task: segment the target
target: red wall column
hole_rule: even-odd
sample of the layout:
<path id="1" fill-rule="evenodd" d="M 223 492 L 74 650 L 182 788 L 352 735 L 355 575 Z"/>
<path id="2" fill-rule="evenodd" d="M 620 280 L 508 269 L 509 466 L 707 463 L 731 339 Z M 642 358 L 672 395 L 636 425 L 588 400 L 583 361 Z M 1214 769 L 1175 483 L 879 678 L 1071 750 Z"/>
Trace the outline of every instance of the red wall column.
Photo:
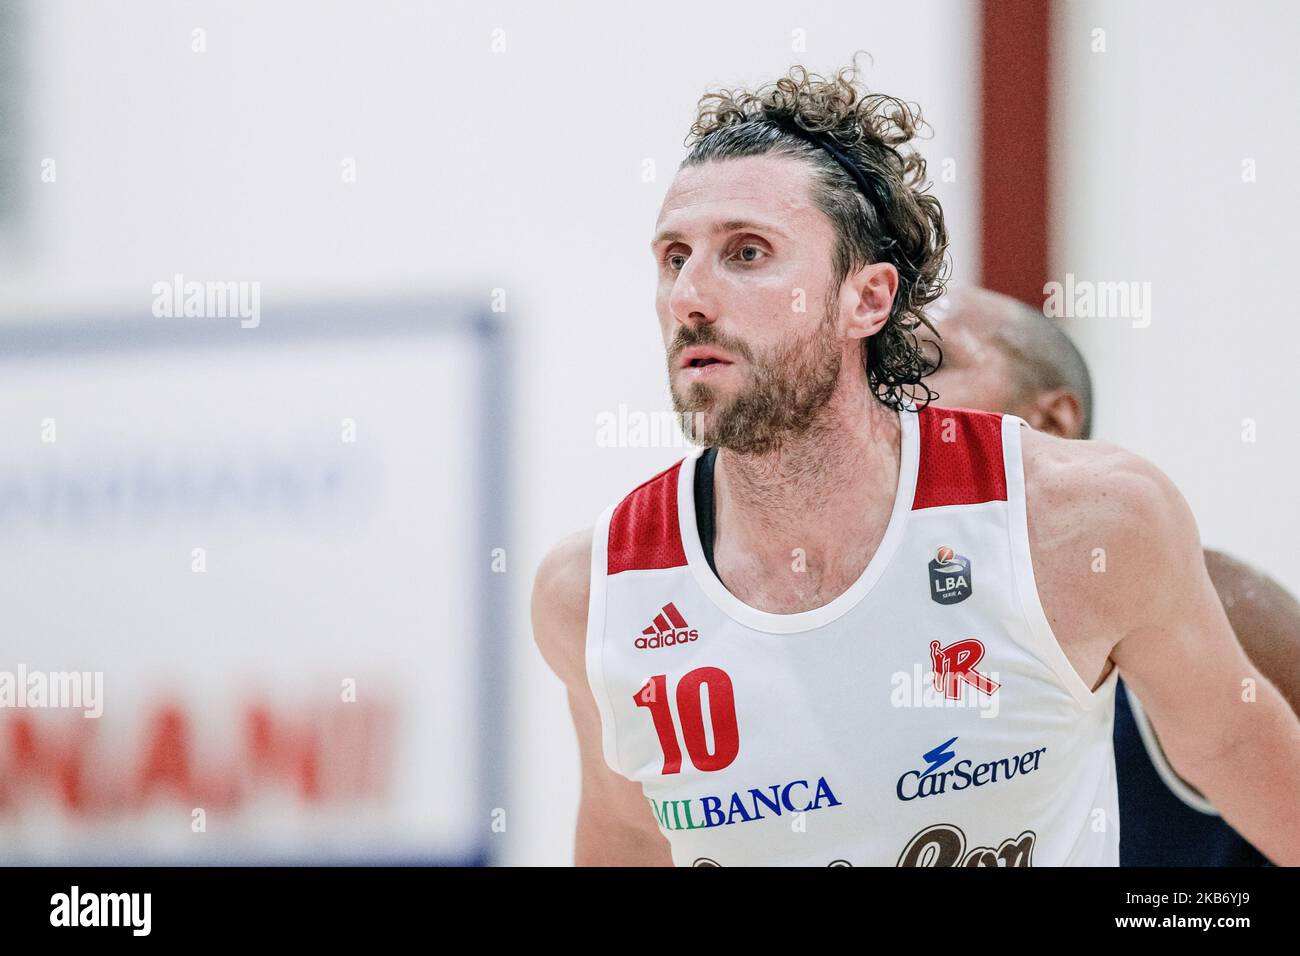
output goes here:
<path id="1" fill-rule="evenodd" d="M 981 274 L 980 285 L 1038 306 L 1043 300 L 1042 288 L 1048 278 L 1049 172 L 1049 35 L 1051 0 L 983 0 L 982 19 Z"/>

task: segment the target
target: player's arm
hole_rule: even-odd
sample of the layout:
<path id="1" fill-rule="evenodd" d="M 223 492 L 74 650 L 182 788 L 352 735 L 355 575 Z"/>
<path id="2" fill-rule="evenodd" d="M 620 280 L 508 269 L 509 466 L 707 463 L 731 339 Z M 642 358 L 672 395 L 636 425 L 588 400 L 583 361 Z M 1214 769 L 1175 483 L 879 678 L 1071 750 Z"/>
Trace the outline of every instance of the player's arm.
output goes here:
<path id="1" fill-rule="evenodd" d="M 1106 481 L 1112 503 L 1102 520 L 1108 538 L 1117 544 L 1110 567 L 1122 575 L 1118 619 L 1122 636 L 1110 655 L 1149 715 L 1162 746 L 1178 773 L 1208 798 L 1230 824 L 1275 864 L 1300 866 L 1300 829 L 1293 825 L 1300 785 L 1300 721 L 1275 686 L 1256 669 L 1239 644 L 1205 567 L 1195 521 L 1183 497 L 1164 474 L 1143 459 L 1128 454 L 1119 460 Z"/>
<path id="2" fill-rule="evenodd" d="M 603 758 L 600 716 L 586 675 L 585 644 L 590 581 L 591 531 L 566 538 L 545 557 L 536 576 L 532 598 L 533 636 L 546 662 L 565 684 L 579 745 L 581 768 L 581 794 L 576 832 L 575 863 L 580 866 L 673 866 L 669 844 L 660 830 L 640 785 L 612 771 Z"/>
<path id="3" fill-rule="evenodd" d="M 1279 690 L 1294 712 L 1300 715 L 1300 603 L 1292 595 L 1266 575 L 1249 565 L 1220 552 L 1207 549 L 1205 553 L 1206 568 L 1235 635 L 1249 659 Z"/>
<path id="4" fill-rule="evenodd" d="M 1263 573 L 1245 563 L 1220 552 L 1206 549 L 1205 555 L 1206 567 L 1232 627 L 1243 649 L 1252 662 L 1278 689 L 1295 712 L 1300 713 L 1300 601 Z"/>

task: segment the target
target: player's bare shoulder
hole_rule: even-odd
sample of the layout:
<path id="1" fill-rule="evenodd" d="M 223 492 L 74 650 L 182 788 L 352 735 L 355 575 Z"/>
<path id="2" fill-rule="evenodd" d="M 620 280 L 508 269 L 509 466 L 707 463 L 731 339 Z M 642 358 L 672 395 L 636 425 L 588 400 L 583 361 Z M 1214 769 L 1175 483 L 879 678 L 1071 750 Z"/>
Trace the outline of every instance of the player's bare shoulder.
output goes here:
<path id="1" fill-rule="evenodd" d="M 1031 554 L 1045 608 L 1049 600 L 1066 609 L 1073 620 L 1092 619 L 1093 626 L 1110 625 L 1123 631 L 1157 589 L 1155 579 L 1184 560 L 1199 564 L 1199 545 L 1194 522 L 1185 501 L 1168 477 L 1147 459 L 1110 443 L 1062 439 L 1029 429 L 1021 430 Z"/>
<path id="2" fill-rule="evenodd" d="M 590 586 L 593 530 L 589 529 L 564 538 L 547 553 L 539 566 L 534 583 L 531 610 L 535 642 L 548 664 L 570 689 L 585 685 L 585 644 Z"/>
<path id="3" fill-rule="evenodd" d="M 1140 516 L 1142 510 L 1156 507 L 1175 490 L 1167 477 L 1146 459 L 1116 445 L 1104 441 L 1063 439 L 1025 427 L 1022 431 L 1022 452 L 1027 490 L 1053 509 L 1069 509 L 1072 521 L 1085 516 L 1094 521 L 1117 519 L 1126 522 Z"/>

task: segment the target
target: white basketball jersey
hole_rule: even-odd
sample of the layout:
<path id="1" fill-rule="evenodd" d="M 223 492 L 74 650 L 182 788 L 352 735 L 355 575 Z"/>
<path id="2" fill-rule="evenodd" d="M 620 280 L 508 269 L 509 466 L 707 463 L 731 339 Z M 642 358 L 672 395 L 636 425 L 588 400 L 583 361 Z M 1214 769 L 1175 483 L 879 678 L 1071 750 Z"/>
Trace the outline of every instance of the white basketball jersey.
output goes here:
<path id="1" fill-rule="evenodd" d="M 586 654 L 587 676 L 601 715 L 604 759 L 613 770 L 639 784 L 679 866 L 802 865 L 977 866 L 1118 865 L 1119 827 L 1112 736 L 1116 671 L 1093 693 L 1065 658 L 1040 605 L 1030 559 L 1018 417 L 932 407 L 901 411 L 901 468 L 891 517 L 879 548 L 856 583 L 820 609 L 779 615 L 752 608 L 730 593 L 709 567 L 698 533 L 694 497 L 696 451 L 604 512 L 595 530 Z M 790 572 L 799 573 L 800 554 L 793 552 Z"/>

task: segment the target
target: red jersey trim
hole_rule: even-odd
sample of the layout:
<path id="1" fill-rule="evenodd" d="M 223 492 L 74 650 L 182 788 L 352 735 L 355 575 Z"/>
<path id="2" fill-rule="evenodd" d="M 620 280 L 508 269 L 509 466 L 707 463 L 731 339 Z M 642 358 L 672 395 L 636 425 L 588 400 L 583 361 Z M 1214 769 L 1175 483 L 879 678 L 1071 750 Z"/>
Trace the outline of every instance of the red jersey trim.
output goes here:
<path id="1" fill-rule="evenodd" d="M 920 451 L 916 488 L 912 510 L 951 505 L 963 505 L 1007 500 L 1007 487 L 1002 442 L 1002 415 L 974 410 L 927 406 L 919 411 Z"/>
<path id="2" fill-rule="evenodd" d="M 609 576 L 630 570 L 666 569 L 687 565 L 687 560 L 683 548 L 678 517 L 678 486 L 681 461 L 639 486 L 620 502 L 613 512 L 610 523 L 607 566 Z"/>

